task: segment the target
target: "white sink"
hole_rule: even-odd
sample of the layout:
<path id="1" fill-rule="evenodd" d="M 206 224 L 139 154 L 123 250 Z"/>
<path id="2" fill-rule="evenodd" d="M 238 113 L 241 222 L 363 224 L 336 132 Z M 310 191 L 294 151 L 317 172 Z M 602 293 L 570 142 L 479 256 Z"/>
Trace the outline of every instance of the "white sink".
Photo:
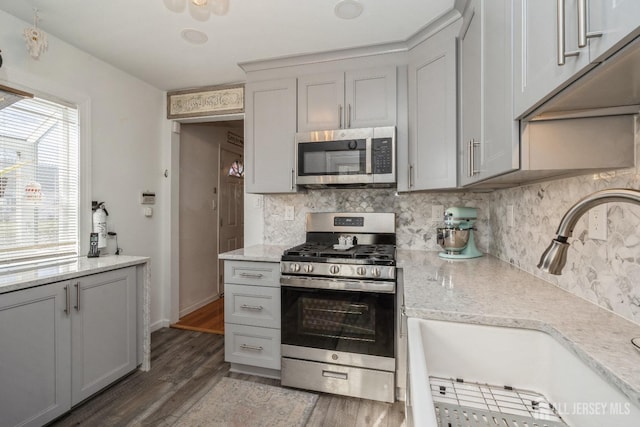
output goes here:
<path id="1" fill-rule="evenodd" d="M 429 385 L 429 376 L 463 379 L 467 381 L 497 385 L 504 385 L 536 391 L 544 395 L 556 408 L 566 423 L 572 427 L 623 427 L 640 426 L 640 408 L 631 403 L 628 397 L 593 371 L 588 366 L 549 335 L 539 331 L 410 318 L 408 318 L 409 373 L 407 418 L 413 426 L 428 427 L 437 427 L 433 402 Z"/>

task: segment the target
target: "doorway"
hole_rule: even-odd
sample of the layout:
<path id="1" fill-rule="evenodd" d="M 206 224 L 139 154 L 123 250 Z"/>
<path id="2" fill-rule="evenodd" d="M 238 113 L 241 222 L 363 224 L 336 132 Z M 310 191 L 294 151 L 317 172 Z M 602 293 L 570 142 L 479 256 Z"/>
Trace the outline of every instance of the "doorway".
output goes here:
<path id="1" fill-rule="evenodd" d="M 222 265 L 217 260 L 219 252 L 241 248 L 243 243 L 243 174 L 230 176 L 231 167 L 242 168 L 243 150 L 243 120 L 228 122 L 192 123 L 182 124 L 179 138 L 178 233 L 178 284 L 177 301 L 172 301 L 172 306 L 178 305 L 178 322 L 173 321 L 173 326 L 213 333 L 224 333 L 223 301 L 223 284 Z"/>

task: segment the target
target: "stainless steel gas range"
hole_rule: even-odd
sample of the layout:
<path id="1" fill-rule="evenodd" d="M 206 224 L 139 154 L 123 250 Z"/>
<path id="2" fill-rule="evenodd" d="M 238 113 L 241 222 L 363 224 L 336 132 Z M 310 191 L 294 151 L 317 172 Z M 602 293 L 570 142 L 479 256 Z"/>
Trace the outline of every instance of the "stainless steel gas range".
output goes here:
<path id="1" fill-rule="evenodd" d="M 313 213 L 307 215 L 306 242 L 284 252 L 281 262 L 282 325 L 282 352 L 281 385 L 390 402 L 394 402 L 395 349 L 396 306 L 395 227 L 395 213 Z"/>

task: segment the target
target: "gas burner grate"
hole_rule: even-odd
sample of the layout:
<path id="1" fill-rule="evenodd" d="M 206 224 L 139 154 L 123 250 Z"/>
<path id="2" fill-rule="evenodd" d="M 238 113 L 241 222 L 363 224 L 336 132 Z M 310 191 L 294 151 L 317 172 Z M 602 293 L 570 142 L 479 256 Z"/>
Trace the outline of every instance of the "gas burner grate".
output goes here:
<path id="1" fill-rule="evenodd" d="M 498 386 L 431 376 L 429 377 L 431 389 L 439 427 L 491 426 L 516 427 L 568 427 L 551 403 L 542 394 L 532 391 L 505 386 Z"/>

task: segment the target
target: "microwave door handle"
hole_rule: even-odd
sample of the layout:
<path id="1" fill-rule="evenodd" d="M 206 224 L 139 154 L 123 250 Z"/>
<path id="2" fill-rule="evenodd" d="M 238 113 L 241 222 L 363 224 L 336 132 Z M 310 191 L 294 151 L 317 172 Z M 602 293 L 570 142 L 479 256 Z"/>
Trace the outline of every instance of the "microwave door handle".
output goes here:
<path id="1" fill-rule="evenodd" d="M 366 161 L 365 170 L 366 174 L 372 174 L 372 159 L 373 155 L 372 148 L 372 138 L 366 138 Z"/>

